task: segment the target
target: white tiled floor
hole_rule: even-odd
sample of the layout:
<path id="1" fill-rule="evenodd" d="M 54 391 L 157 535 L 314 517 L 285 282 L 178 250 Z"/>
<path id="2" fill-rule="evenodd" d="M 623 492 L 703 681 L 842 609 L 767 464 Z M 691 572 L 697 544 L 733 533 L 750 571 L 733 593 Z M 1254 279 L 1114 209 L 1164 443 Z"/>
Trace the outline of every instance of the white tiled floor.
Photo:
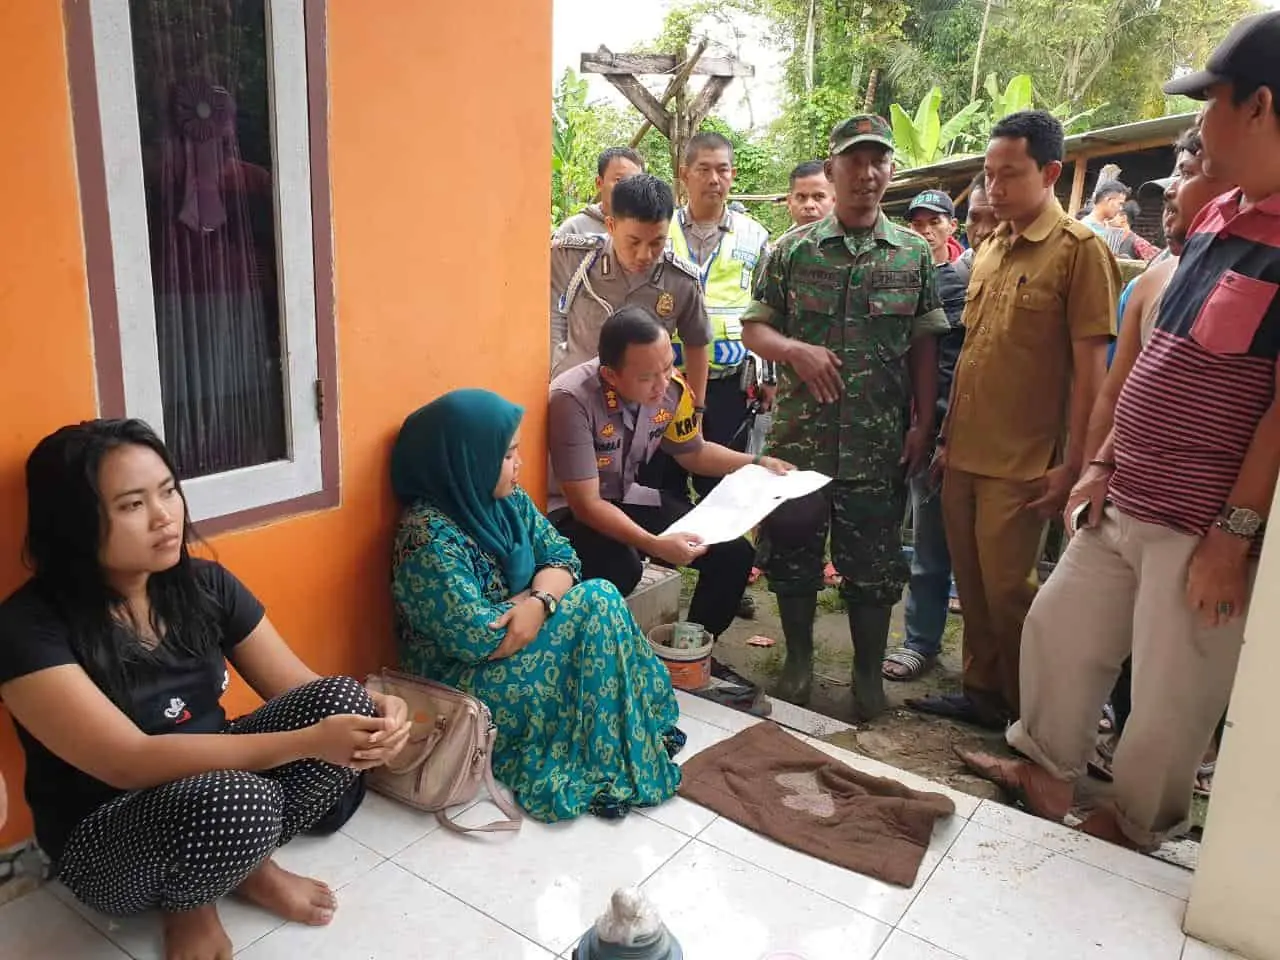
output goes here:
<path id="1" fill-rule="evenodd" d="M 682 799 L 615 823 L 590 818 L 550 826 L 528 821 L 518 834 L 463 837 L 439 829 L 434 820 L 372 795 L 342 833 L 327 839 L 299 839 L 281 851 L 280 860 L 287 868 L 319 877 L 339 889 L 340 909 L 331 927 L 316 929 L 281 923 L 258 909 L 229 901 L 220 908 L 239 957 L 249 960 L 469 960 L 553 960 L 566 957 L 616 886 L 641 883 L 692 960 L 761 960 L 775 952 L 808 960 L 1074 960 L 1081 957 L 1146 960 L 1225 960 L 1229 955 L 1187 939 L 1180 930 L 1191 874 L 995 804 L 951 792 L 881 763 L 811 740 L 857 768 L 953 795 L 958 813 L 937 827 L 914 889 L 891 887 L 779 846 Z M 154 916 L 116 923 L 86 910 L 55 884 L 0 909 L 0 957 L 27 960 L 147 960 L 160 957 L 159 926 Z M 683 727 L 690 737 L 683 759 L 756 721 L 682 693 Z M 480 823 L 496 811 L 484 800 L 461 815 L 465 823 Z"/>

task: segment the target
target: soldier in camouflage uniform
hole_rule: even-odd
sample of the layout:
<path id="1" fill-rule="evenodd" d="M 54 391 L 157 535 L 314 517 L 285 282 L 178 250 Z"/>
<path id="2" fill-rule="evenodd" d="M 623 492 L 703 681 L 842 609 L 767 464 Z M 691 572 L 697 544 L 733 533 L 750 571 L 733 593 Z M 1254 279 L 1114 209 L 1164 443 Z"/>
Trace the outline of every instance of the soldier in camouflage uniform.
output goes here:
<path id="1" fill-rule="evenodd" d="M 834 564 L 841 575 L 854 649 L 854 706 L 861 720 L 876 717 L 885 707 L 881 668 L 894 604 L 900 599 L 909 573 L 900 545 L 908 476 L 924 468 L 935 432 L 937 337 L 949 329 L 935 286 L 933 259 L 927 243 L 912 231 L 889 222 L 879 205 L 894 169 L 890 127 L 882 118 L 862 114 L 838 125 L 830 136 L 831 156 L 826 165 L 837 198 L 835 210 L 820 221 L 789 232 L 774 249 L 743 322 L 747 347 L 781 367 L 770 454 L 835 478 L 822 492 L 785 504 L 765 521 L 770 588 L 777 595 L 788 654 L 776 695 L 800 704 L 808 700 L 811 682 L 814 619 L 829 529 Z"/>

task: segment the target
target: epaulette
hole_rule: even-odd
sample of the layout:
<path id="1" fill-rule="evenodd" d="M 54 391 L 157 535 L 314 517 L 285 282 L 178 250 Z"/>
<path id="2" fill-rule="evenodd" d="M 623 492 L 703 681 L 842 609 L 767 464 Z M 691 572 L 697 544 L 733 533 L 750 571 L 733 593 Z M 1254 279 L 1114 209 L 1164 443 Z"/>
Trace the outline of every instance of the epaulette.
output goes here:
<path id="1" fill-rule="evenodd" d="M 676 254 L 672 251 L 668 249 L 664 253 L 665 260 L 697 282 L 701 282 L 701 276 L 697 267 L 692 263 Z"/>
<path id="2" fill-rule="evenodd" d="M 567 234 L 552 237 L 552 249 L 596 250 L 603 247 L 607 238 L 601 234 Z"/>
<path id="3" fill-rule="evenodd" d="M 1095 237 L 1104 243 L 1106 242 L 1092 228 L 1073 217 L 1067 216 L 1063 221 L 1068 233 L 1078 240 L 1084 241 L 1091 237 Z"/>

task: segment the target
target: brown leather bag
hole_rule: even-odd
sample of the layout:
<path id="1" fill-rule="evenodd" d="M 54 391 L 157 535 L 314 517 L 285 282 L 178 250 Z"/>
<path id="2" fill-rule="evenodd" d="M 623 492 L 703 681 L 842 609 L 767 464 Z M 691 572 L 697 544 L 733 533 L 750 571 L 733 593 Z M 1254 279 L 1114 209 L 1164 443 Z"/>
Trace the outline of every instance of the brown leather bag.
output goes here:
<path id="1" fill-rule="evenodd" d="M 412 726 L 409 740 L 392 762 L 367 772 L 368 786 L 375 791 L 420 810 L 435 813 L 441 825 L 456 832 L 488 832 L 520 830 L 522 815 L 512 799 L 495 783 L 492 770 L 492 751 L 496 733 L 488 707 L 479 700 L 450 686 L 394 670 L 386 669 L 367 678 L 366 686 L 370 691 L 397 696 L 406 701 Z M 462 826 L 449 817 L 448 808 L 473 801 L 483 784 L 494 803 L 507 817 L 476 828 Z"/>

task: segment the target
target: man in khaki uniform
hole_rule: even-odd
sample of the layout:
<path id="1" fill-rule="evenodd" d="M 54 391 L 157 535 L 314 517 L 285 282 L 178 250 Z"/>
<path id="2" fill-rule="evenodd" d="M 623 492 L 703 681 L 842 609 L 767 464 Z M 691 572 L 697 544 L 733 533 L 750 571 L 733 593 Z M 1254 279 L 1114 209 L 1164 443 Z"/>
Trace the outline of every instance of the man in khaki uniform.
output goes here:
<path id="1" fill-rule="evenodd" d="M 596 357 L 601 327 L 610 315 L 625 306 L 642 306 L 658 319 L 676 342 L 676 359 L 697 399 L 706 395 L 710 330 L 697 269 L 666 250 L 666 240 L 675 203 L 670 187 L 653 175 L 641 174 L 620 181 L 612 191 L 612 212 L 606 219 L 607 235 L 565 235 L 552 239 L 551 280 L 552 377 Z"/>
<path id="2" fill-rule="evenodd" d="M 1063 133 L 1060 123 L 1045 111 L 1022 111 L 1002 119 L 992 131 L 985 162 L 988 198 L 1001 223 L 974 259 L 963 318 L 966 339 L 956 367 L 948 411 L 935 460 L 936 471 L 944 475 L 942 499 L 946 532 L 964 616 L 964 693 L 907 702 L 922 711 L 1000 729 L 1019 714 L 1020 643 L 1024 621 L 1035 594 L 1034 570 L 1047 520 L 1061 513 L 1071 489 L 1083 470 L 1088 419 L 1105 373 L 1106 351 L 1113 331 L 1120 280 L 1116 264 L 1102 238 L 1064 212 L 1053 191 L 1062 169 Z"/>

